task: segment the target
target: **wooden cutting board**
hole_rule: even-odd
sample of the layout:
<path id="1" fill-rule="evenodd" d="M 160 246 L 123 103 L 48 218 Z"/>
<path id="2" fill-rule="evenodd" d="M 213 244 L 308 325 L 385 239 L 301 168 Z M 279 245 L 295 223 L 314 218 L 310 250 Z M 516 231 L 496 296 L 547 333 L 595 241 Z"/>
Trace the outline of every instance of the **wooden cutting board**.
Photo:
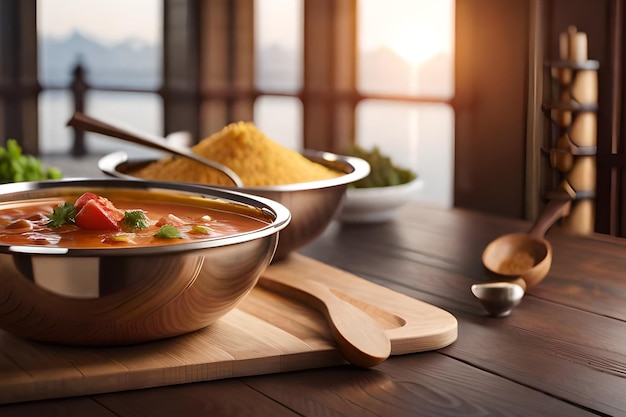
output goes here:
<path id="1" fill-rule="evenodd" d="M 306 306 L 257 286 L 237 308 L 209 327 L 185 336 L 139 345 L 121 347 L 87 348 L 56 346 L 25 341 L 0 330 L 0 403 L 7 403 L 110 392 L 217 379 L 273 373 L 344 364 L 322 315 Z M 383 326 L 392 343 L 392 356 L 443 348 L 457 339 L 457 320 L 448 312 L 380 286 L 343 271 L 295 253 L 287 259 L 268 268 L 265 274 L 287 274 L 294 279 L 312 278 L 327 285 L 339 296 L 365 311 Z"/>

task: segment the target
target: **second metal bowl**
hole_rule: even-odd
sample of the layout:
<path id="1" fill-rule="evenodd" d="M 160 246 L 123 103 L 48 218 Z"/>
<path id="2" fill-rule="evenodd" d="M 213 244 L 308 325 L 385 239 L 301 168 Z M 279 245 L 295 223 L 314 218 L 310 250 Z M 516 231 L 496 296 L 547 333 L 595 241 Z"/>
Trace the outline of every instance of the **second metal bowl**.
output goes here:
<path id="1" fill-rule="evenodd" d="M 348 184 L 352 183 L 367 176 L 371 170 L 368 163 L 362 159 L 325 152 L 313 151 L 306 151 L 302 154 L 311 160 L 344 173 L 345 174 L 333 179 L 293 184 L 263 187 L 221 187 L 271 199 L 280 203 L 287 207 L 291 213 L 292 219 L 289 225 L 280 234 L 280 238 L 274 259 L 279 260 L 288 256 L 291 252 L 300 248 L 309 243 L 323 232 L 335 215 L 343 200 Z M 98 165 L 101 171 L 108 175 L 115 177 L 139 180 L 132 173 L 142 166 L 155 160 L 130 160 L 125 152 L 116 152 L 107 155 L 100 159 Z"/>

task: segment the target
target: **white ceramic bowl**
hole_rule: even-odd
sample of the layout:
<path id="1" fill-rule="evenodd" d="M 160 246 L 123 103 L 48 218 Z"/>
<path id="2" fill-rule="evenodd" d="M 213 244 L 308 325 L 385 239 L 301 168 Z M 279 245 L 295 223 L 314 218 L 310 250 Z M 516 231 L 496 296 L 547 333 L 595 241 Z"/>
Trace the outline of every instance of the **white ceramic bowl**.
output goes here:
<path id="1" fill-rule="evenodd" d="M 395 186 L 364 188 L 348 188 L 346 194 L 343 205 L 339 214 L 338 220 L 345 223 L 370 223 L 385 222 L 391 220 L 395 215 L 398 209 L 415 197 L 416 193 L 422 186 L 422 181 L 418 178 L 407 183 Z"/>

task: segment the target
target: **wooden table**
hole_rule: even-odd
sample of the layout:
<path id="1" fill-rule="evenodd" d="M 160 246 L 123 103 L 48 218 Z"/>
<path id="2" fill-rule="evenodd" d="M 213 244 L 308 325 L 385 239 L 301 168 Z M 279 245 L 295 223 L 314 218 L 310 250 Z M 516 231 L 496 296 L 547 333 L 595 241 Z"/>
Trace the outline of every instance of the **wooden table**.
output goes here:
<path id="1" fill-rule="evenodd" d="M 626 415 L 626 245 L 622 240 L 603 237 L 575 237 L 553 230 L 547 235 L 554 248 L 553 268 L 545 281 L 531 290 L 511 316 L 499 319 L 488 317 L 469 289 L 471 284 L 485 279 L 480 256 L 486 244 L 500 234 L 528 229 L 529 223 L 457 209 L 447 210 L 412 203 L 403 208 L 395 221 L 386 224 L 353 226 L 333 223 L 320 238 L 300 252 L 453 313 L 459 321 L 459 340 L 439 351 L 392 357 L 377 367 L 369 369 L 346 366 L 198 383 L 100 395 L 7 405 L 0 408 L 1 416 L 206 416 L 233 415 L 278 416 L 322 416 L 509 415 L 532 416 Z"/>

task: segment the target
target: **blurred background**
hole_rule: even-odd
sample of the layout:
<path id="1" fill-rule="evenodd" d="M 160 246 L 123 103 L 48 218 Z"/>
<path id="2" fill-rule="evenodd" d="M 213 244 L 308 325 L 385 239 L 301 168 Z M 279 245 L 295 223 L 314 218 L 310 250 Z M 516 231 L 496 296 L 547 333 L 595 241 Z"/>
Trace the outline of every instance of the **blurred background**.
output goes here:
<path id="1" fill-rule="evenodd" d="M 0 138 L 16 137 L 26 152 L 41 155 L 70 155 L 80 159 L 120 149 L 139 151 L 114 139 L 89 134 L 79 135 L 64 125 L 76 107 L 91 115 L 124 122 L 159 136 L 187 130 L 197 142 L 232 121 L 251 120 L 271 138 L 288 147 L 344 152 L 350 144 L 379 148 L 401 166 L 414 170 L 424 183 L 414 199 L 447 207 L 457 206 L 522 218 L 533 218 L 542 204 L 542 142 L 546 135 L 546 121 L 541 108 L 548 87 L 545 75 L 545 63 L 558 58 L 558 35 L 572 24 L 589 35 L 589 58 L 599 61 L 597 231 L 624 235 L 623 167 L 625 163 L 624 120 L 624 0 L 132 0 L 0 0 Z"/>
<path id="2" fill-rule="evenodd" d="M 451 206 L 453 115 L 449 102 L 454 90 L 452 57 L 454 6 L 452 0 L 432 2 L 427 0 L 362 0 L 355 4 L 356 54 L 346 51 L 355 65 L 356 91 L 342 91 L 354 95 L 355 142 L 368 149 L 377 146 L 402 166 L 418 172 L 426 184 L 422 191 L 422 199 Z M 38 77 L 42 90 L 39 96 L 39 152 L 43 154 L 71 153 L 74 139 L 72 130 L 64 126 L 74 109 L 74 99 L 71 89 L 76 65 L 81 65 L 88 88 L 85 95 L 85 111 L 90 114 L 124 122 L 157 135 L 165 135 L 163 94 L 164 56 L 164 2 L 156 0 L 95 0 L 87 2 L 76 0 L 37 1 Z M 254 98 L 251 114 L 241 114 L 242 118 L 252 118 L 260 129 L 277 142 L 294 149 L 303 148 L 304 28 L 304 0 L 256 0 L 247 4 L 253 14 L 246 29 L 253 37 L 250 85 L 230 85 L 239 96 L 246 94 Z M 119 149 L 133 150 L 128 145 L 87 133 L 84 146 L 88 153 L 104 153 Z M 217 123 L 196 133 L 200 136 L 207 135 L 221 126 Z M 429 97 L 429 102 L 421 102 L 418 97 Z M 220 60 L 237 59 L 224 55 Z M 342 35 L 333 35 L 339 43 Z M 340 57 L 338 64 L 345 65 Z"/>

